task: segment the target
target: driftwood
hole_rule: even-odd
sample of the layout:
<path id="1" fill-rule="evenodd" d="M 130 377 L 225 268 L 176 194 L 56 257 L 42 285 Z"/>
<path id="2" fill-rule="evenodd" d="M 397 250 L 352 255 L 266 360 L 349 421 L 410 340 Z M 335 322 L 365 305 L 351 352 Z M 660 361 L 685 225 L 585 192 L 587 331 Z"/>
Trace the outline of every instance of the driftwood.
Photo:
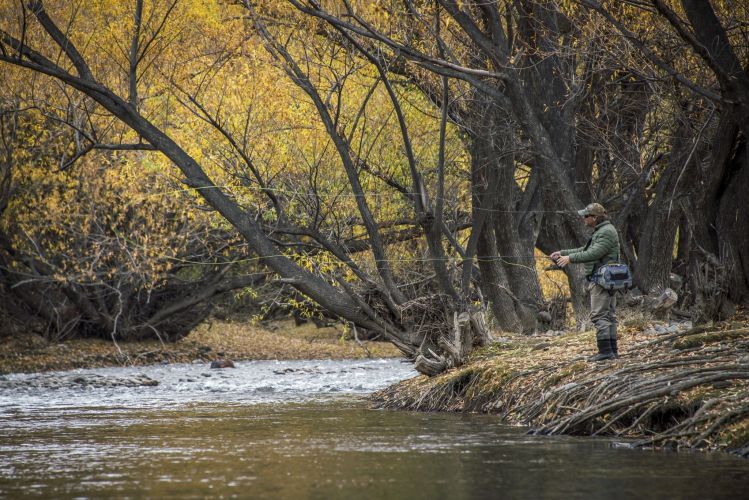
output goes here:
<path id="1" fill-rule="evenodd" d="M 435 376 L 449 369 L 463 365 L 467 356 L 475 346 L 485 346 L 490 340 L 482 309 L 470 307 L 466 310 L 458 311 L 452 298 L 444 294 L 423 295 L 404 304 L 401 309 L 402 323 L 411 331 L 420 336 L 420 346 L 414 360 L 416 371 L 429 376 Z"/>

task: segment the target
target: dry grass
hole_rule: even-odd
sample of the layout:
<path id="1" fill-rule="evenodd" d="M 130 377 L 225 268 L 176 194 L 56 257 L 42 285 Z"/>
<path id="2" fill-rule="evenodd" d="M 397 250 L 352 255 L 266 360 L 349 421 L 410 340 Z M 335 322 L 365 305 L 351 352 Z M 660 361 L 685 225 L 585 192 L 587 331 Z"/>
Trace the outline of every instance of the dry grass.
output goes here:
<path id="1" fill-rule="evenodd" d="M 195 342 L 212 347 L 214 352 L 224 352 L 230 359 L 339 359 L 373 357 L 393 357 L 402 355 L 392 344 L 385 342 L 367 342 L 360 344 L 348 339 L 341 330 L 335 327 L 326 327 L 318 328 L 312 323 L 295 326 L 292 320 L 274 322 L 263 329 L 249 324 L 223 322 L 205 323 L 194 330 L 183 342 Z"/>
<path id="2" fill-rule="evenodd" d="M 389 343 L 379 342 L 366 342 L 361 345 L 351 340 L 345 340 L 341 331 L 333 327 L 317 328 L 312 324 L 305 324 L 298 327 L 290 320 L 277 322 L 265 327 L 259 327 L 251 324 L 216 321 L 201 324 L 186 338 L 171 344 L 163 344 L 157 341 L 149 341 L 129 343 L 92 339 L 77 339 L 59 343 L 49 343 L 39 336 L 32 334 L 0 338 L 0 374 L 19 372 L 32 372 L 129 365 L 143 365 L 164 362 L 190 362 L 195 360 L 210 361 L 219 358 L 227 358 L 235 361 L 258 359 L 339 359 L 371 357 L 392 357 L 400 355 L 399 351 Z"/>

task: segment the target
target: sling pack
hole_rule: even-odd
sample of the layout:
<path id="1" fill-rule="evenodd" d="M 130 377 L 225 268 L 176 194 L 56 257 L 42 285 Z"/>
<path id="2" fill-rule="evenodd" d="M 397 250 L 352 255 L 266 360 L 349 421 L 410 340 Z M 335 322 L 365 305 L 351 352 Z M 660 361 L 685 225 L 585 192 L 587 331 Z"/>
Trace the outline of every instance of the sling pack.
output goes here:
<path id="1" fill-rule="evenodd" d="M 632 276 L 629 268 L 626 264 L 618 263 L 613 264 L 606 264 L 596 269 L 591 277 L 591 281 L 605 289 L 612 292 L 617 291 L 625 291 L 632 287 Z"/>

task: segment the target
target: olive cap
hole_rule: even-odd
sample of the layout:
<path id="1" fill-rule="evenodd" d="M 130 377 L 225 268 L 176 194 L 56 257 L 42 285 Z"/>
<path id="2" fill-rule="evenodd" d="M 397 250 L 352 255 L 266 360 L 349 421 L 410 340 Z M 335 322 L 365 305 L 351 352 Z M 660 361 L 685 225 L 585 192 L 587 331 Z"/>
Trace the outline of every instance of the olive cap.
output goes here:
<path id="1" fill-rule="evenodd" d="M 594 216 L 601 216 L 606 215 L 606 211 L 602 205 L 597 203 L 591 203 L 581 210 L 578 210 L 578 214 L 584 217 L 585 216 L 593 215 Z"/>

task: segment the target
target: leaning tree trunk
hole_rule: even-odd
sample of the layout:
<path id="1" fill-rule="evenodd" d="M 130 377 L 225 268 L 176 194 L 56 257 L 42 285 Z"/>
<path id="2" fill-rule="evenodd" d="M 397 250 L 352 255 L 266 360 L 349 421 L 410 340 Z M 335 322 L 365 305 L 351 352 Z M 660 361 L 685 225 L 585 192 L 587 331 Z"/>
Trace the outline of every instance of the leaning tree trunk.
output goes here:
<path id="1" fill-rule="evenodd" d="M 587 170 L 576 161 L 575 148 L 577 132 L 575 115 L 578 103 L 570 97 L 569 77 L 578 63 L 568 57 L 572 52 L 567 44 L 574 40 L 563 33 L 569 27 L 563 15 L 548 5 L 517 1 L 514 5 L 518 18 L 518 36 L 533 48 L 523 60 L 523 69 L 506 82 L 506 91 L 524 135 L 528 137 L 534 149 L 533 168 L 539 168 L 543 203 L 545 212 L 536 245 L 547 254 L 559 249 L 581 246 L 588 235 L 576 212 L 583 204 L 578 196 L 581 191 L 575 183 L 582 170 Z M 575 317 L 578 329 L 587 324 L 589 310 L 585 280 L 580 266 L 570 266 L 566 269 Z"/>
<path id="2" fill-rule="evenodd" d="M 693 274 L 692 287 L 695 293 L 695 303 L 711 303 L 709 295 L 700 293 L 698 277 L 700 269 L 723 267 L 725 283 L 718 285 L 718 289 L 727 289 L 727 293 L 745 301 L 748 278 L 741 251 L 746 249 L 746 234 L 736 233 L 730 228 L 743 228 L 739 224 L 746 221 L 746 209 L 742 211 L 738 196 L 746 197 L 747 177 L 746 141 L 749 134 L 749 73 L 740 59 L 740 52 L 732 44 L 727 31 L 716 14 L 710 2 L 698 0 L 682 0 L 681 5 L 690 25 L 688 29 L 680 28 L 678 33 L 713 72 L 721 90 L 721 119 L 712 144 L 712 165 L 703 174 L 692 217 L 693 242 L 690 263 Z M 661 7 L 661 11 L 674 26 L 681 26 L 678 18 Z M 718 310 L 725 314 L 725 307 L 706 307 L 714 312 Z M 731 291 L 736 286 L 737 292 Z"/>

